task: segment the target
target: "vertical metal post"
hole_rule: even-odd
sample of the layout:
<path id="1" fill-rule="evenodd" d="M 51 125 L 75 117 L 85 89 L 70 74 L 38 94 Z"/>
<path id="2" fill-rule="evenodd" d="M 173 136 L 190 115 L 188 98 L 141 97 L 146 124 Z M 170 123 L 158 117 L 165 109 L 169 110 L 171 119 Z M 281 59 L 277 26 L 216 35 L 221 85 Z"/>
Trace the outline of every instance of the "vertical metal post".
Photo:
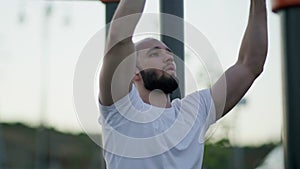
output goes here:
<path id="1" fill-rule="evenodd" d="M 244 163 L 244 149 L 241 147 L 234 147 L 233 149 L 234 157 L 234 161 L 233 159 L 234 163 L 233 163 L 234 165 L 234 169 L 243 169 L 245 168 Z"/>
<path id="2" fill-rule="evenodd" d="M 50 151 L 49 146 L 50 146 L 49 137 L 49 133 L 48 133 L 46 128 L 47 116 L 47 92 L 49 81 L 49 65 L 48 60 L 49 52 L 48 48 L 49 44 L 48 45 L 49 31 L 49 23 L 52 12 L 52 4 L 48 4 L 47 3 L 43 12 L 44 17 L 42 31 L 42 40 L 41 45 L 42 43 L 43 54 L 42 54 L 40 59 L 41 65 L 41 85 L 40 106 L 40 125 L 37 131 L 37 133 L 36 138 L 37 136 L 36 145 L 36 162 L 35 167 L 38 169 L 45 169 L 49 168 L 49 161 L 50 163 L 49 155 Z"/>
<path id="3" fill-rule="evenodd" d="M 300 118 L 299 95 L 300 95 L 300 65 L 299 67 L 300 59 L 300 0 L 278 0 L 273 2 L 273 10 L 275 11 L 279 10 L 280 15 L 282 24 L 283 50 L 283 54 L 282 58 L 283 64 L 283 92 L 285 97 L 284 100 L 284 137 L 283 141 L 285 152 L 285 169 L 293 169 L 300 168 L 300 122 L 299 124 Z"/>
<path id="4" fill-rule="evenodd" d="M 111 3 L 106 3 L 106 24 L 110 23 L 114 14 L 115 11 L 118 5 L 118 2 L 109 2 Z"/>
<path id="5" fill-rule="evenodd" d="M 172 99 L 176 98 L 180 98 L 184 96 L 185 91 L 184 86 L 185 86 L 184 73 L 184 41 L 183 43 L 184 37 L 184 24 L 183 20 L 184 16 L 184 1 L 182 0 L 174 0 L 170 1 L 162 0 L 160 2 L 160 11 L 163 13 L 169 14 L 182 18 L 182 22 L 176 23 L 176 26 L 169 24 L 168 19 L 165 15 L 161 15 L 161 29 L 162 37 L 161 35 L 162 40 L 174 53 L 177 57 L 175 57 L 175 61 L 177 66 L 177 74 L 179 81 L 179 89 L 178 89 L 173 93 L 171 97 Z M 166 32 L 177 32 L 180 40 L 175 39 L 165 35 L 169 34 Z"/>
<path id="6" fill-rule="evenodd" d="M 284 142 L 285 152 L 285 165 L 286 169 L 291 169 L 300 168 L 300 122 L 299 124 L 300 118 L 299 95 L 300 95 L 300 66 L 299 68 L 300 60 L 300 6 L 286 9 L 281 12 L 282 26 L 284 44 L 284 54 L 283 58 L 284 64 L 284 88 L 285 100 L 284 104 L 285 112 L 285 124 L 284 122 L 285 130 L 285 138 Z"/>
<path id="7" fill-rule="evenodd" d="M 2 133 L 2 127 L 0 123 L 0 169 L 7 169 L 7 165 L 6 152 L 5 142 L 4 137 Z"/>

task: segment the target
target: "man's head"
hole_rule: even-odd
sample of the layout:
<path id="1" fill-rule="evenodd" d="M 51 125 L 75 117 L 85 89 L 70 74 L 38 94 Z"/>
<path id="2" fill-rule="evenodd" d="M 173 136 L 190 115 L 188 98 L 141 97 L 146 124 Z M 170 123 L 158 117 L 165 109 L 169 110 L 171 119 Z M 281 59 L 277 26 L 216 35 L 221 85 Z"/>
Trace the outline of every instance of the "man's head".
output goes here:
<path id="1" fill-rule="evenodd" d="M 176 73 L 176 65 L 174 61 L 174 55 L 172 52 L 165 44 L 158 40 L 150 38 L 147 38 L 136 43 L 137 59 L 137 67 L 138 71 L 136 75 L 141 76 L 144 86 L 146 89 L 151 91 L 157 89 L 161 90 L 167 94 L 171 93 L 178 88 Z"/>

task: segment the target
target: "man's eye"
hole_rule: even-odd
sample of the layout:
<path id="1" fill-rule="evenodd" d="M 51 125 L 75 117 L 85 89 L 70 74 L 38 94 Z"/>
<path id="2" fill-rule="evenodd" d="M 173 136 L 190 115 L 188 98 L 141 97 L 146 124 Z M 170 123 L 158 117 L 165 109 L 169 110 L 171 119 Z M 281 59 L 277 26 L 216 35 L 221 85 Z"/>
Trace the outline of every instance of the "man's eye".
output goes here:
<path id="1" fill-rule="evenodd" d="M 160 55 L 157 53 L 151 53 L 150 56 L 152 57 L 156 57 Z"/>

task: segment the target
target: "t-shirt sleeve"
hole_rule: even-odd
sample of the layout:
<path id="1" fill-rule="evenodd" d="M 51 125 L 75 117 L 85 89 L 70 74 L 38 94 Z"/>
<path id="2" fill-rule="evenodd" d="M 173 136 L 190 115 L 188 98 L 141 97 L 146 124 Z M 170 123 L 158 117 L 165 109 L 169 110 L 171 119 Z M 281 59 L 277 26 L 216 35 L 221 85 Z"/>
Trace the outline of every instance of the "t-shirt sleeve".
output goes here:
<path id="1" fill-rule="evenodd" d="M 189 111 L 185 111 L 185 113 L 195 113 L 194 117 L 196 120 L 193 129 L 195 133 L 194 137 L 199 137 L 199 141 L 200 143 L 204 143 L 205 139 L 205 135 L 210 125 L 211 125 L 216 122 L 216 112 L 214 103 L 209 89 L 204 89 L 206 90 L 202 90 L 194 92 L 186 96 L 182 101 L 182 105 L 183 109 L 187 109 Z"/>
<path id="2" fill-rule="evenodd" d="M 206 111 L 203 111 L 199 112 L 198 116 L 200 123 L 204 124 L 201 127 L 199 138 L 199 142 L 202 143 L 205 141 L 205 136 L 207 131 L 210 126 L 216 122 L 216 112 L 214 103 L 212 98 L 211 93 L 209 89 L 204 89 L 206 90 L 199 91 L 200 99 L 200 106 L 203 106 L 205 110 Z"/>
<path id="3" fill-rule="evenodd" d="M 114 105 L 106 106 L 103 105 L 99 102 L 100 115 L 98 120 L 100 124 L 105 125 L 103 124 L 107 124 L 113 127 L 117 127 L 124 124 L 128 122 L 128 119 L 125 117 L 130 115 L 128 113 L 136 112 L 133 110 L 138 110 L 141 105 L 142 107 L 142 101 L 135 86 L 133 84 L 131 91 L 125 96 L 113 104 Z"/>

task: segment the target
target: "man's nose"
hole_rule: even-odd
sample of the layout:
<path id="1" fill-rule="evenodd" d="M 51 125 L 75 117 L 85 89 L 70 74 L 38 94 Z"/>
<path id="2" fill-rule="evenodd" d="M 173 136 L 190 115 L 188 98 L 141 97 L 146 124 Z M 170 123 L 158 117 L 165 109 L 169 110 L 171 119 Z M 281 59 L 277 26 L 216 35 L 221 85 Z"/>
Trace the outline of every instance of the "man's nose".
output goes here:
<path id="1" fill-rule="evenodd" d="M 174 57 L 172 53 L 167 52 L 166 54 L 165 52 L 164 62 L 174 62 Z"/>

